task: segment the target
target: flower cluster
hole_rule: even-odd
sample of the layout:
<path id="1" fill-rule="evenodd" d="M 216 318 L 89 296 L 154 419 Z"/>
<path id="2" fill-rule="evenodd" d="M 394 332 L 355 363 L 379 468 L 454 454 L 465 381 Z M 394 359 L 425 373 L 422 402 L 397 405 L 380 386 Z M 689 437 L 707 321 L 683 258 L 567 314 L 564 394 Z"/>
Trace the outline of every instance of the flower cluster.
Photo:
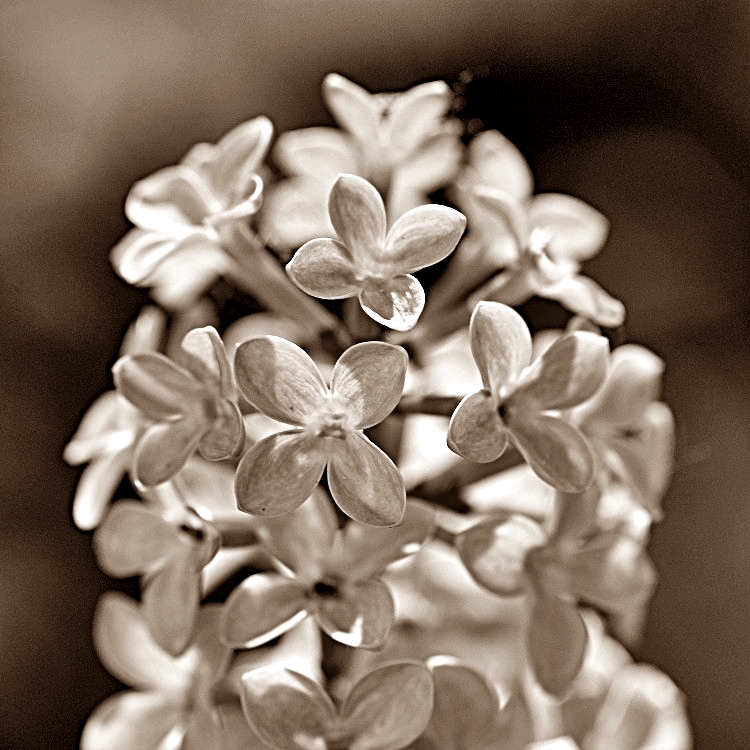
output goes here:
<path id="1" fill-rule="evenodd" d="M 112 370 L 113 388 L 93 403 L 64 451 L 68 463 L 85 466 L 74 499 L 73 520 L 91 535 L 97 564 L 112 578 L 138 578 L 139 598 L 109 591 L 96 608 L 94 642 L 103 664 L 126 688 L 97 706 L 82 731 L 82 750 L 187 750 L 193 748 L 280 750 L 520 750 L 689 749 L 691 741 L 682 694 L 665 674 L 632 660 L 657 579 L 647 546 L 672 470 L 674 427 L 671 410 L 659 400 L 664 362 L 636 343 L 611 348 L 609 332 L 624 325 L 625 307 L 584 274 L 584 263 L 606 245 L 608 221 L 576 196 L 535 192 L 532 174 L 520 151 L 497 131 L 465 134 L 446 82 L 426 82 L 402 93 L 373 94 L 336 73 L 323 81 L 323 97 L 337 125 L 275 134 L 263 115 L 238 126 L 214 144 L 195 145 L 181 161 L 135 183 L 124 205 L 133 227 L 112 252 L 113 266 L 126 282 L 149 289 L 152 299 L 131 326 Z M 535 296 L 554 301 L 570 314 L 567 330 L 541 330 L 523 305 Z M 438 189 L 453 205 L 430 202 Z"/>

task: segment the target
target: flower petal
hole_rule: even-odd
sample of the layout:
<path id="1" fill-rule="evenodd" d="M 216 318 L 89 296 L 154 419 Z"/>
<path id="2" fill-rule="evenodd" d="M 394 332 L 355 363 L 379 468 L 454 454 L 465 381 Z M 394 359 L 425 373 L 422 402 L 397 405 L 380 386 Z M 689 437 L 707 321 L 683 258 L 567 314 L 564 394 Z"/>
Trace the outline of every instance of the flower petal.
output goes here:
<path id="1" fill-rule="evenodd" d="M 187 461 L 195 452 L 206 426 L 190 416 L 175 420 L 156 424 L 147 429 L 138 442 L 133 456 L 133 472 L 137 481 L 148 487 L 160 484 L 170 479 L 182 469 Z"/>
<path id="2" fill-rule="evenodd" d="M 594 469 L 594 459 L 589 445 L 579 431 L 559 418 L 542 414 L 532 414 L 514 420 L 508 425 L 514 443 L 528 464 L 539 477 L 556 489 L 566 492 L 575 493 L 584 491 L 593 479 Z"/>
<path id="3" fill-rule="evenodd" d="M 124 237 L 115 245 L 110 254 L 110 260 L 116 272 L 128 283 L 134 285 L 141 285 L 155 270 L 177 247 L 179 240 L 173 237 L 152 231 L 135 228 L 126 233 Z"/>
<path id="4" fill-rule="evenodd" d="M 609 342 L 604 336 L 584 331 L 578 331 L 565 335 L 554 341 L 532 365 L 522 373 L 518 386 L 507 400 L 507 409 L 552 410 L 568 409 L 579 404 L 594 395 L 604 382 L 607 374 L 609 358 Z"/>
<path id="5" fill-rule="evenodd" d="M 348 415 L 352 420 L 354 429 L 365 429 L 381 422 L 390 414 L 397 405 L 402 395 L 408 363 L 408 354 L 402 347 L 382 342 L 361 342 L 350 347 L 342 354 L 334 367 L 331 379 L 331 392 L 337 402 L 343 401 Z"/>
<path id="6" fill-rule="evenodd" d="M 431 673 L 423 663 L 401 661 L 382 665 L 365 674 L 353 687 L 341 706 L 340 713 L 348 734 L 352 739 L 348 746 L 353 750 L 400 750 L 418 738 L 428 725 L 433 710 L 433 683 Z"/>
<path id="7" fill-rule="evenodd" d="M 382 250 L 386 235 L 386 216 L 383 201 L 376 188 L 363 178 L 349 174 L 340 174 L 331 188 L 328 204 L 330 220 L 340 240 L 349 249 L 355 266 L 369 268 Z"/>
<path id="8" fill-rule="evenodd" d="M 378 322 L 394 330 L 401 331 L 407 331 L 415 326 L 424 307 L 425 301 L 425 293 L 419 281 L 411 275 L 400 275 L 388 280 L 381 285 L 365 287 L 359 294 L 359 301 L 365 313 Z"/>
<path id="9" fill-rule="evenodd" d="M 340 127 L 348 131 L 357 138 L 360 142 L 367 143 L 376 136 L 381 117 L 381 106 L 377 99 L 368 91 L 342 76 L 336 73 L 329 73 L 324 79 L 322 85 L 322 95 L 327 107 Z"/>
<path id="10" fill-rule="evenodd" d="M 346 433 L 345 439 L 330 438 L 336 441 L 331 452 L 328 465 L 328 484 L 334 500 L 344 513 L 358 522 L 379 526 L 393 526 L 401 522 L 405 509 L 405 490 L 401 474 L 388 456 L 361 433 Z"/>
<path id="11" fill-rule="evenodd" d="M 531 228 L 546 230 L 552 236 L 548 245 L 549 254 L 556 259 L 569 259 L 581 261 L 591 258 L 599 252 L 605 243 L 609 232 L 609 222 L 601 213 L 583 201 L 570 195 L 551 193 L 537 194 L 531 199 L 528 210 Z"/>
<path id="12" fill-rule="evenodd" d="M 400 273 L 411 273 L 436 263 L 446 257 L 454 250 L 466 227 L 466 219 L 464 215 L 453 209 L 443 205 L 431 204 L 413 208 L 398 218 L 388 233 L 382 258 Z"/>
<path id="13" fill-rule="evenodd" d="M 534 674 L 541 687 L 549 694 L 560 697 L 567 691 L 582 666 L 588 641 L 588 634 L 583 620 L 575 604 L 564 600 L 554 595 L 548 595 L 540 591 L 534 597 L 527 635 L 527 650 Z"/>
<path id="14" fill-rule="evenodd" d="M 462 561 L 474 579 L 481 585 L 494 593 L 504 596 L 511 596 L 521 593 L 526 583 L 525 561 L 528 551 L 545 543 L 548 538 L 540 525 L 530 518 L 519 514 L 503 514 L 498 517 L 491 517 L 474 525 L 459 535 L 456 540 L 456 546 Z"/>
<path id="15" fill-rule="evenodd" d="M 379 650 L 385 647 L 394 618 L 394 603 L 388 587 L 380 580 L 372 580 L 347 582 L 338 587 L 338 593 L 332 596 L 319 594 L 316 598 L 316 618 L 320 626 L 331 638 L 350 647 Z"/>
<path id="16" fill-rule="evenodd" d="M 593 280 L 580 274 L 563 278 L 551 284 L 542 284 L 536 292 L 542 297 L 557 301 L 573 313 L 586 317 L 595 323 L 604 327 L 615 328 L 623 324 L 626 316 L 625 307 L 621 301 L 613 297 Z"/>
<path id="17" fill-rule="evenodd" d="M 501 303 L 484 301 L 476 304 L 470 322 L 470 342 L 472 354 L 482 377 L 483 386 L 495 395 L 503 398 L 508 387 L 517 379 L 523 368 L 527 366 L 531 357 L 532 345 L 531 335 L 526 324 L 518 313 L 510 307 Z"/>
<path id="18" fill-rule="evenodd" d="M 187 332 L 180 343 L 181 364 L 199 381 L 212 386 L 225 398 L 231 398 L 234 394 L 234 381 L 228 357 L 221 338 L 213 325 L 199 328 L 195 328 Z"/>
<path id="19" fill-rule="evenodd" d="M 237 457 L 243 449 L 245 444 L 245 431 L 243 418 L 236 404 L 228 401 L 220 401 L 216 404 L 218 412 L 209 430 L 201 437 L 198 448 L 202 456 L 210 461 L 215 461 Z"/>
<path id="20" fill-rule="evenodd" d="M 445 81 L 437 80 L 420 84 L 394 96 L 391 102 L 387 121 L 390 138 L 390 144 L 397 154 L 407 155 L 413 151 L 440 126 L 451 105 L 452 97 L 451 89 Z"/>
<path id="21" fill-rule="evenodd" d="M 488 391 L 482 390 L 467 396 L 461 401 L 451 417 L 447 435 L 447 443 L 450 449 L 462 457 L 472 461 L 484 463 L 492 461 L 500 457 L 508 445 L 508 433 L 498 413 L 496 402 Z"/>
<path id="22" fill-rule="evenodd" d="M 271 665 L 249 671 L 242 677 L 241 696 L 243 710 L 250 725 L 263 741 L 276 750 L 309 750 L 313 747 L 326 747 L 325 738 L 330 727 L 335 723 L 336 709 L 331 699 L 319 684 L 304 675 L 282 667 Z"/>
<path id="23" fill-rule="evenodd" d="M 235 492 L 239 509 L 254 515 L 271 517 L 285 514 L 300 506 L 312 493 L 320 480 L 326 465 L 326 457 L 319 438 L 297 431 L 276 433 L 258 442 L 244 455 L 239 464 L 235 478 Z"/>
<path id="24" fill-rule="evenodd" d="M 274 160 L 285 174 L 309 176 L 322 181 L 330 179 L 332 183 L 336 176 L 341 173 L 356 173 L 357 169 L 356 153 L 351 137 L 337 128 L 329 127 L 311 127 L 280 133 L 274 147 Z"/>
<path id="25" fill-rule="evenodd" d="M 223 608 L 221 624 L 221 637 L 223 642 L 232 648 L 254 648 L 267 642 L 286 632 L 308 615 L 309 602 L 308 587 L 299 581 L 287 578 L 275 573 L 258 573 L 249 576 L 232 591 Z"/>
<path id="26" fill-rule="evenodd" d="M 294 425 L 304 425 L 308 417 L 315 414 L 329 391 L 317 367 L 307 353 L 299 346 L 283 338 L 269 335 L 250 339 L 237 346 L 234 363 L 237 383 L 242 393 L 252 405 L 264 414 L 276 420 Z"/>
<path id="27" fill-rule="evenodd" d="M 476 172 L 478 183 L 501 190 L 522 201 L 531 196 L 533 191 L 533 177 L 530 167 L 518 148 L 507 138 L 496 130 L 489 130 L 478 134 L 470 142 L 468 148 L 469 163 Z"/>
<path id="28" fill-rule="evenodd" d="M 131 463 L 131 451 L 124 450 L 103 454 L 93 459 L 81 474 L 76 487 L 72 510 L 73 521 L 80 530 L 88 531 L 97 527 L 104 517 L 108 506 Z"/>
<path id="29" fill-rule="evenodd" d="M 303 290 L 313 296 L 324 299 L 336 299 L 354 296 L 359 290 L 361 283 L 357 280 L 356 271 L 347 248 L 337 240 L 323 238 L 311 240 L 300 247 L 286 267 L 287 272 L 295 283 Z"/>

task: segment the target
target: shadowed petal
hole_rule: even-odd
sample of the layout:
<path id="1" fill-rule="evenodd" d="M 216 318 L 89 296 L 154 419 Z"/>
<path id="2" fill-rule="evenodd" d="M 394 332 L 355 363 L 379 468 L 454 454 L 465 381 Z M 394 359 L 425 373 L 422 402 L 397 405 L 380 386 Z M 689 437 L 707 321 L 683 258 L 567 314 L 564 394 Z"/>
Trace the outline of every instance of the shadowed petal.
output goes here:
<path id="1" fill-rule="evenodd" d="M 202 423 L 191 417 L 184 417 L 173 421 L 163 422 L 150 426 L 137 443 L 133 459 L 133 469 L 136 480 L 147 486 L 153 486 L 168 480 L 181 470 L 196 450 L 205 427 Z"/>
<path id="2" fill-rule="evenodd" d="M 303 425 L 308 417 L 316 413 L 329 391 L 312 359 L 302 348 L 283 338 L 268 335 L 250 339 L 240 344 L 236 350 L 234 364 L 237 383 L 242 393 L 252 405 L 264 414 L 279 421 L 295 425 Z"/>
<path id="3" fill-rule="evenodd" d="M 273 639 L 292 628 L 306 616 L 309 604 L 308 587 L 298 581 L 284 577 L 276 573 L 258 573 L 250 576 L 232 591 L 223 608 L 221 624 L 221 637 L 223 642 L 233 648 L 254 648 Z"/>
<path id="4" fill-rule="evenodd" d="M 379 580 L 350 581 L 340 587 L 337 594 L 332 596 L 320 595 L 316 597 L 316 618 L 321 628 L 335 640 L 351 647 L 379 650 L 386 645 L 394 616 L 394 603 L 388 587 Z"/>
<path id="5" fill-rule="evenodd" d="M 405 508 L 405 490 L 401 474 L 388 456 L 361 433 L 347 433 L 344 439 L 330 438 L 336 441 L 330 455 L 328 467 L 328 483 L 333 498 L 342 511 L 352 518 L 362 523 L 378 526 L 394 526 L 402 520 Z"/>
<path id="6" fill-rule="evenodd" d="M 559 302 L 570 311 L 590 319 L 598 325 L 605 327 L 616 328 L 623 324 L 626 316 L 626 310 L 622 302 L 609 294 L 591 278 L 584 276 L 577 275 L 563 278 L 554 283 L 541 286 L 538 291 L 539 295 Z"/>
<path id="7" fill-rule="evenodd" d="M 495 302 L 479 302 L 474 309 L 470 323 L 470 339 L 471 351 L 481 375 L 484 387 L 497 396 L 504 397 L 506 388 L 515 381 L 523 368 L 527 366 L 530 360 L 532 349 L 531 335 L 526 324 L 516 311 L 504 304 Z"/>
<path id="8" fill-rule="evenodd" d="M 361 291 L 359 295 L 359 301 L 364 311 L 372 318 L 378 322 L 394 330 L 401 331 L 407 331 L 415 326 L 424 307 L 425 301 L 425 293 L 419 281 L 411 275 L 400 275 L 388 280 L 380 286 L 369 286 Z"/>
<path id="9" fill-rule="evenodd" d="M 590 398 L 601 386 L 607 374 L 609 355 L 609 343 L 605 337 L 593 333 L 580 331 L 565 335 L 553 342 L 535 362 L 522 374 L 519 385 L 508 399 L 508 408 L 512 408 L 540 410 L 555 410 L 568 409 Z"/>
<path id="10" fill-rule="evenodd" d="M 324 299 L 335 299 L 353 296 L 359 291 L 360 283 L 356 277 L 356 270 L 352 262 L 348 249 L 337 240 L 324 238 L 311 240 L 300 248 L 286 266 L 287 273 L 298 286 L 310 295 Z"/>
<path id="11" fill-rule="evenodd" d="M 309 750 L 313 747 L 326 747 L 324 741 L 329 729 L 335 723 L 336 711 L 334 704 L 320 685 L 304 675 L 282 667 L 273 665 L 251 670 L 242 677 L 241 696 L 243 710 L 250 725 L 263 741 L 276 750 Z"/>
<path id="12" fill-rule="evenodd" d="M 226 401 L 217 403 L 218 414 L 213 420 L 211 428 L 201 437 L 198 448 L 202 456 L 208 460 L 213 461 L 221 460 L 238 456 L 244 447 L 245 443 L 245 430 L 242 416 L 236 404 Z"/>
<path id="13" fill-rule="evenodd" d="M 213 326 L 207 326 L 200 328 L 194 328 L 185 335 L 180 343 L 181 364 L 192 373 L 195 378 L 204 383 L 213 385 L 215 390 L 225 398 L 231 398 L 234 394 L 234 381 L 231 368 L 227 354 L 220 336 Z"/>
<path id="14" fill-rule="evenodd" d="M 178 240 L 173 237 L 155 232 L 135 228 L 126 233 L 122 239 L 115 245 L 110 254 L 110 260 L 117 273 L 128 283 L 134 285 L 139 285 L 148 278 L 167 256 L 171 254 L 177 246 Z"/>
<path id="15" fill-rule="evenodd" d="M 466 225 L 466 218 L 459 212 L 446 206 L 431 204 L 413 208 L 398 218 L 388 233 L 382 259 L 401 273 L 411 273 L 438 262 L 452 252 L 462 235 Z"/>
<path id="16" fill-rule="evenodd" d="M 273 517 L 287 513 L 298 507 L 310 496 L 320 480 L 326 465 L 326 456 L 322 449 L 320 438 L 297 431 L 291 431 L 274 434 L 256 443 L 243 457 L 239 464 L 235 478 L 235 492 L 239 509 L 254 515 Z"/>
<path id="17" fill-rule="evenodd" d="M 363 178 L 349 174 L 340 174 L 332 186 L 329 198 L 329 215 L 334 228 L 340 240 L 348 249 L 356 266 L 369 267 L 380 252 L 384 244 L 386 235 L 386 216 L 383 202 L 376 188 Z"/>
<path id="18" fill-rule="evenodd" d="M 402 395 L 408 362 L 407 352 L 401 347 L 381 342 L 362 342 L 347 349 L 335 364 L 331 379 L 331 392 L 337 401 L 342 400 L 346 405 L 347 412 L 352 421 L 354 430 L 365 429 L 381 422 L 391 413 L 398 403 Z"/>
<path id="19" fill-rule="evenodd" d="M 514 443 L 528 464 L 539 477 L 556 489 L 566 492 L 575 493 L 584 491 L 593 479 L 594 461 L 590 447 L 579 431 L 559 418 L 542 414 L 532 414 L 508 422 Z"/>
<path id="20" fill-rule="evenodd" d="M 433 710 L 433 683 L 431 673 L 423 663 L 402 661 L 384 664 L 367 673 L 354 685 L 341 707 L 340 714 L 348 733 L 352 740 L 349 746 L 352 750 L 400 750 L 418 738 L 428 725 Z"/>
<path id="21" fill-rule="evenodd" d="M 488 391 L 483 390 L 467 396 L 459 403 L 451 418 L 447 435 L 447 443 L 450 449 L 459 455 L 469 460 L 484 463 L 492 461 L 500 457 L 508 445 L 508 433 L 498 413 L 496 401 Z"/>

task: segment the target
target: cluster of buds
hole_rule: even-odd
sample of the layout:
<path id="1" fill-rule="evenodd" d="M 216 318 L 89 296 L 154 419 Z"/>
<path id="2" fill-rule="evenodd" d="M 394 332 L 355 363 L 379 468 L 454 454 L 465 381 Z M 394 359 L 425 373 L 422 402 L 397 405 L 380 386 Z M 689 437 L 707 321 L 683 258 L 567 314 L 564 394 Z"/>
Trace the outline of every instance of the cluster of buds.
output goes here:
<path id="1" fill-rule="evenodd" d="M 597 210 L 571 195 L 535 193 L 531 171 L 518 149 L 496 130 L 468 135 L 453 110 L 452 89 L 438 80 L 395 94 L 373 94 L 335 73 L 323 81 L 323 96 L 337 126 L 307 128 L 274 136 L 271 120 L 259 116 L 135 184 L 124 205 L 133 227 L 112 252 L 112 264 L 125 282 L 148 289 L 151 296 L 128 331 L 112 373 L 114 388 L 95 400 L 65 450 L 65 460 L 84 467 L 74 499 L 73 521 L 91 535 L 97 562 L 111 578 L 138 578 L 139 599 L 114 590 L 103 595 L 94 618 L 94 642 L 102 663 L 126 687 L 95 708 L 82 730 L 81 750 L 402 750 L 647 750 L 687 750 L 692 742 L 682 694 L 663 673 L 633 659 L 657 577 L 646 548 L 672 471 L 674 427 L 671 411 L 660 399 L 663 362 L 643 346 L 621 343 L 625 307 L 584 273 L 582 263 L 604 247 L 609 223 Z M 523 305 L 540 297 L 568 312 L 565 330 L 540 329 Z"/>

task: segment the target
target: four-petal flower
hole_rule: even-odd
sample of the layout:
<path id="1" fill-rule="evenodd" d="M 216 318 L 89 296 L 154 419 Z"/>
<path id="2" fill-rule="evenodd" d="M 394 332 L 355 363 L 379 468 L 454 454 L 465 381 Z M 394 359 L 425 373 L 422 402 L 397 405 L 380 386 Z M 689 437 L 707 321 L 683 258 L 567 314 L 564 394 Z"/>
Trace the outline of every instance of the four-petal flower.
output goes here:
<path id="1" fill-rule="evenodd" d="M 364 435 L 363 430 L 383 421 L 396 406 L 402 394 L 408 359 L 406 351 L 400 347 L 382 342 L 365 342 L 352 346 L 343 353 L 334 366 L 329 387 L 311 358 L 297 345 L 277 336 L 262 336 L 247 340 L 238 346 L 235 357 L 235 372 L 240 391 L 254 407 L 267 416 L 296 427 L 272 435 L 253 445 L 242 458 L 236 472 L 235 489 L 239 508 L 254 515 L 274 516 L 286 513 L 301 505 L 312 493 L 327 466 L 328 485 L 335 503 L 350 517 L 366 524 L 391 526 L 399 523 L 404 513 L 405 491 L 402 477 L 390 458 Z"/>

